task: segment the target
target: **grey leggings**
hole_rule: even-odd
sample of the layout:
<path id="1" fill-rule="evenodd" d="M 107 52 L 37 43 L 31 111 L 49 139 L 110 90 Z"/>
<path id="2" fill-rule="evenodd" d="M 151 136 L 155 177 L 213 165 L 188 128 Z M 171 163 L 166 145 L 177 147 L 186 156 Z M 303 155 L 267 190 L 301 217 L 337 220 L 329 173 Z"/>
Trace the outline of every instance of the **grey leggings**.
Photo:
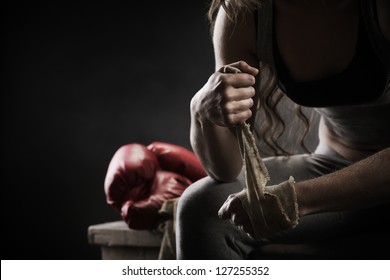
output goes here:
<path id="1" fill-rule="evenodd" d="M 267 243 L 253 240 L 238 230 L 227 220 L 220 220 L 217 215 L 218 210 L 230 194 L 238 192 L 243 189 L 243 178 L 242 173 L 236 181 L 229 183 L 220 183 L 208 177 L 201 179 L 186 189 L 179 201 L 176 232 L 177 259 L 184 259 L 328 259 L 381 259 L 390 257 L 389 231 L 387 230 L 389 217 L 388 205 L 370 209 L 346 212 L 336 212 L 315 214 L 301 217 L 298 226 L 294 229 L 275 236 Z M 336 154 L 324 155 L 310 154 L 285 157 L 272 157 L 263 159 L 270 173 L 271 180 L 268 185 L 277 184 L 288 179 L 291 174 L 298 181 L 304 180 L 320 176 L 347 166 L 351 163 Z"/>

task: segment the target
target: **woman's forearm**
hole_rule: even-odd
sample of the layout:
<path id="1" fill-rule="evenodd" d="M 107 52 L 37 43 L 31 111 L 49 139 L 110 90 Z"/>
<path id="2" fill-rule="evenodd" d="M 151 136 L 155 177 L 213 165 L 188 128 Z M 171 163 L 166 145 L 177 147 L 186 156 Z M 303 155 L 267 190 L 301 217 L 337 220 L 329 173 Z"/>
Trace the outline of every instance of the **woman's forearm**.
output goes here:
<path id="1" fill-rule="evenodd" d="M 375 206 L 390 201 L 390 147 L 379 152 L 348 167 L 314 179 L 295 183 L 295 187 L 297 195 L 300 215 L 303 216 L 319 212 L 338 211 L 363 208 Z"/>
<path id="2" fill-rule="evenodd" d="M 196 106 L 198 106 L 196 99 L 193 99 L 191 103 L 191 123 L 190 138 L 192 147 L 195 153 L 196 153 L 209 176 L 219 181 L 232 181 L 237 177 L 242 167 L 242 161 L 237 141 L 233 133 L 228 127 L 218 126 L 198 116 Z"/>
<path id="3" fill-rule="evenodd" d="M 190 112 L 191 110 L 191 127 L 190 136 L 192 148 L 199 158 L 207 173 L 213 178 L 219 181 L 231 181 L 236 179 L 242 167 L 242 160 L 237 140 L 235 136 L 235 131 L 234 127 L 246 121 L 253 120 L 254 101 L 256 77 L 259 73 L 258 69 L 251 66 L 247 63 L 243 61 L 237 61 L 227 65 L 237 70 L 241 73 L 230 73 L 225 71 L 226 66 L 222 66 L 215 71 L 210 77 L 206 83 L 194 96 L 191 101 Z"/>

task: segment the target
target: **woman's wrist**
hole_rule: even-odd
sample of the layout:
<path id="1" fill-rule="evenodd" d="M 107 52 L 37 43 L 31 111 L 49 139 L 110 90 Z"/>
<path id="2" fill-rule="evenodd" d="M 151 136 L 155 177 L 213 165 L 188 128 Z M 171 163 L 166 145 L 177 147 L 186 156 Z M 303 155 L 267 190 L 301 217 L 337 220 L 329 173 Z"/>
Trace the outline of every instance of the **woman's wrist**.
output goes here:
<path id="1" fill-rule="evenodd" d="M 307 184 L 304 182 L 296 182 L 294 185 L 295 192 L 297 197 L 298 210 L 298 214 L 300 217 L 303 216 L 310 214 L 310 210 L 307 206 L 306 199 L 310 190 L 307 188 Z"/>
<path id="2" fill-rule="evenodd" d="M 190 108 L 191 118 L 194 124 L 195 124 L 202 127 L 213 126 L 211 121 L 208 119 L 207 114 L 204 110 L 204 106 L 202 106 L 203 101 L 202 100 L 202 94 L 203 96 L 202 89 L 196 93 L 191 100 L 190 104 Z"/>

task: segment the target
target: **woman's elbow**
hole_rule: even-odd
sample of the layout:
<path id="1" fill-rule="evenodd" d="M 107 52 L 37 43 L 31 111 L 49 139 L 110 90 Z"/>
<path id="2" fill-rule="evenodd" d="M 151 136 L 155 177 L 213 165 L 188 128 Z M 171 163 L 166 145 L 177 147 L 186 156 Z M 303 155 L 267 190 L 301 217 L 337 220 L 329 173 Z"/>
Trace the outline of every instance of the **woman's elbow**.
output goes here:
<path id="1" fill-rule="evenodd" d="M 225 168 L 221 170 L 206 170 L 206 172 L 209 176 L 210 177 L 216 181 L 221 182 L 232 182 L 236 180 L 239 175 L 241 171 L 241 168 L 236 168 L 233 170 Z"/>

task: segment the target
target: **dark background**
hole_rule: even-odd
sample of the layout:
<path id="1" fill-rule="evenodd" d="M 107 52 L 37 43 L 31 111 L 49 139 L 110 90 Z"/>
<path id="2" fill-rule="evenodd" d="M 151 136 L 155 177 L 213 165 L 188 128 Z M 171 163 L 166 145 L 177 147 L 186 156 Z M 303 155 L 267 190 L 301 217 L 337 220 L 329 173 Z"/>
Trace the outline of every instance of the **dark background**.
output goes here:
<path id="1" fill-rule="evenodd" d="M 2 234 L 1 259 L 100 259 L 100 248 L 88 244 L 87 231 L 89 225 L 118 220 L 120 216 L 105 201 L 103 182 L 109 162 L 114 153 L 121 145 L 135 142 L 147 144 L 153 141 L 164 141 L 190 148 L 189 137 L 189 103 L 191 98 L 204 83 L 213 70 L 214 63 L 206 16 L 208 0 L 189 0 L 173 2 L 161 1 L 111 1 L 87 4 L 56 1 L 48 4 L 13 2 L 2 7 L 2 92 L 1 96 L 2 130 L 2 207 Z"/>

